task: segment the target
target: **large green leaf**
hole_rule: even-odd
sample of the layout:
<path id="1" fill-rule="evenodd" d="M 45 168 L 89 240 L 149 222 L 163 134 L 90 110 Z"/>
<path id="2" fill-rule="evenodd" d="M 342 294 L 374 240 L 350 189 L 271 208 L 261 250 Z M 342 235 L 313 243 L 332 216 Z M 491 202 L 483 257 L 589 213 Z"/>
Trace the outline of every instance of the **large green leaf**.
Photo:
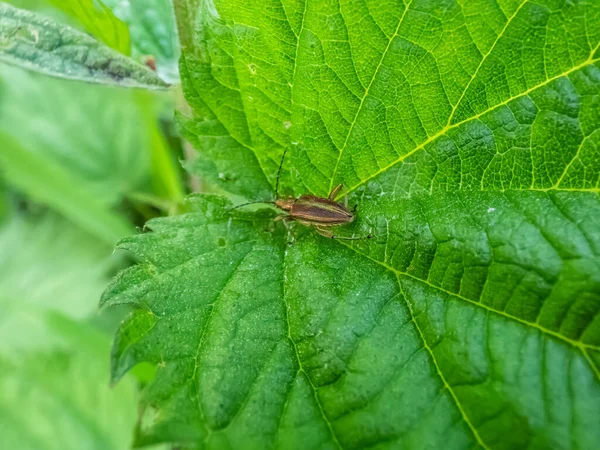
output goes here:
<path id="1" fill-rule="evenodd" d="M 95 83 L 153 89 L 164 88 L 168 85 L 146 67 L 110 48 L 84 33 L 53 21 L 41 15 L 12 7 L 4 3 L 0 3 L 0 61 L 6 63 L 60 78 L 79 80 Z"/>
<path id="2" fill-rule="evenodd" d="M 103 296 L 103 305 L 131 304 L 138 308 L 118 331 L 113 351 L 114 380 L 140 361 L 157 363 L 157 377 L 145 394 L 139 442 L 174 441 L 207 448 L 594 448 L 600 440 L 600 114 L 600 3 L 535 2 L 343 1 L 202 2 L 190 0 L 176 2 L 182 47 L 182 80 L 194 115 L 181 123 L 200 153 L 194 171 L 227 192 L 253 200 L 272 200 L 278 164 L 284 149 L 290 150 L 282 179 L 283 191 L 325 195 L 340 181 L 349 187 L 351 204 L 358 203 L 358 220 L 337 232 L 344 235 L 374 234 L 371 241 L 331 241 L 303 228 L 294 228 L 295 240 L 259 213 L 225 212 L 230 203 L 217 197 L 193 197 L 186 215 L 149 222 L 152 232 L 126 239 L 121 245 L 139 256 L 141 264 L 121 274 Z"/>

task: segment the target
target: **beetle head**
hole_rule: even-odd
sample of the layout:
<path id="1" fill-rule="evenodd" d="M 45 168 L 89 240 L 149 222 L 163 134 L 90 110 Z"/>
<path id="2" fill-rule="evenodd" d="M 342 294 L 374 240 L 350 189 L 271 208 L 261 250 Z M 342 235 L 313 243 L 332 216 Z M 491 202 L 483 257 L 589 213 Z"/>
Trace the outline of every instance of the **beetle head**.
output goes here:
<path id="1" fill-rule="evenodd" d="M 279 199 L 275 201 L 275 205 L 279 208 L 285 211 L 289 211 L 291 210 L 294 203 L 295 203 L 295 199 Z"/>

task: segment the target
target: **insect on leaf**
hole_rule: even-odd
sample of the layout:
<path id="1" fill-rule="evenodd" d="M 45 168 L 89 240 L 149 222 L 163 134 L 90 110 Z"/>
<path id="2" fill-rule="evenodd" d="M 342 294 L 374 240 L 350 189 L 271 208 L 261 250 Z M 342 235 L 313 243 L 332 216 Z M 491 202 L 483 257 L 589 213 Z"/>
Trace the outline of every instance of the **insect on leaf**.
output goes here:
<path id="1" fill-rule="evenodd" d="M 374 239 L 350 242 L 327 240 L 310 230 L 299 230 L 293 245 L 287 245 L 286 232 L 250 212 L 227 216 L 228 200 L 211 196 L 192 197 L 188 214 L 149 222 L 150 231 L 121 243 L 140 258 L 140 264 L 119 275 L 104 295 L 102 305 L 129 304 L 137 308 L 117 334 L 113 355 L 113 376 L 116 380 L 141 360 L 157 364 L 157 379 L 146 389 L 139 443 L 170 441 L 206 448 L 565 448 L 594 448 L 600 440 L 600 114 L 600 4 L 593 0 L 568 3 L 545 1 L 261 1 L 175 1 L 183 47 L 181 70 L 185 93 L 194 113 L 180 121 L 200 156 L 192 170 L 221 189 L 251 201 L 272 200 L 277 167 L 284 149 L 289 151 L 281 186 L 289 193 L 325 196 L 340 182 L 349 188 L 351 205 L 358 204 L 357 220 L 342 228 L 351 235 L 371 231 Z"/>

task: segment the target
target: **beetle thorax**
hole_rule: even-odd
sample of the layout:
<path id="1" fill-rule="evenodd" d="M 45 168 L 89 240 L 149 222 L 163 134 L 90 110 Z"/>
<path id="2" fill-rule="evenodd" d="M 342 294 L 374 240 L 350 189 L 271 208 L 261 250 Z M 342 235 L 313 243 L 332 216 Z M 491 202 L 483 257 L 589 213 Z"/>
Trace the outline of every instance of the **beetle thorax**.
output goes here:
<path id="1" fill-rule="evenodd" d="M 291 198 L 293 199 L 279 199 L 275 201 L 276 206 L 281 209 L 286 211 L 290 211 L 291 210 L 294 203 L 295 203 L 295 199 Z"/>

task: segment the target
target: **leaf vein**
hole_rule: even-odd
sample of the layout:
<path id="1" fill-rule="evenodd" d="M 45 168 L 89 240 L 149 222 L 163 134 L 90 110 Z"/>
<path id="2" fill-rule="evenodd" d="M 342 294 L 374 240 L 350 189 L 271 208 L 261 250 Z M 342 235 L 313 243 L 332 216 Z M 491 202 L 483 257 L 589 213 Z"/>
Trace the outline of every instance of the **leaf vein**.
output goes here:
<path id="1" fill-rule="evenodd" d="M 286 282 L 285 284 L 286 275 L 282 279 L 282 297 L 285 313 L 285 317 L 287 329 L 287 336 L 292 346 L 298 365 L 298 372 L 303 373 L 314 396 L 317 406 L 337 448 L 342 449 L 341 445 L 331 423 L 326 414 L 323 408 L 318 395 L 317 390 L 308 374 L 303 367 L 302 361 L 299 354 L 296 344 L 291 334 L 291 328 L 289 318 L 289 311 L 290 307 L 286 300 L 285 288 Z M 284 254 L 284 267 L 288 267 L 285 263 L 285 258 L 288 252 L 287 253 L 287 248 Z"/>
<path id="2" fill-rule="evenodd" d="M 397 164 L 402 162 L 434 141 L 443 136 L 452 129 L 457 128 L 471 121 L 476 120 L 490 112 L 517 99 L 527 95 L 536 90 L 560 78 L 567 76 L 600 60 L 600 58 L 597 59 L 589 58 L 581 64 L 553 77 L 546 80 L 519 94 L 509 98 L 495 105 L 460 122 L 457 122 L 444 128 L 408 152 L 386 166 L 370 175 L 355 185 L 349 188 L 347 192 L 350 193 L 374 178 Z"/>
<path id="3" fill-rule="evenodd" d="M 559 333 L 534 323 L 509 314 L 503 311 L 498 310 L 477 301 L 464 297 L 459 294 L 447 290 L 440 286 L 431 283 L 410 273 L 401 271 L 364 253 L 349 245 L 340 242 L 340 244 L 352 249 L 358 254 L 384 267 L 391 272 L 401 276 L 406 276 L 426 285 L 443 293 L 454 297 L 492 312 L 509 319 L 513 320 L 522 324 L 538 330 L 543 333 L 547 334 L 567 343 L 577 348 L 584 349 L 591 349 L 600 351 L 600 346 L 579 342 L 562 335 Z"/>
<path id="4" fill-rule="evenodd" d="M 350 126 L 343 145 L 339 152 L 338 157 L 330 182 L 329 191 L 332 191 L 333 185 L 341 159 L 348 142 L 350 136 L 357 122 L 358 117 L 362 109 L 365 100 L 369 93 L 369 91 L 382 65 L 384 59 L 393 41 L 398 34 L 399 31 L 407 12 L 413 0 L 410 0 L 406 6 L 395 31 L 389 40 L 387 45 L 383 52 L 378 65 L 375 70 L 370 82 L 367 87 L 364 94 L 361 99 L 360 103 L 354 118 Z"/>
<path id="5" fill-rule="evenodd" d="M 198 345 L 194 359 L 194 371 L 189 381 L 194 381 L 196 392 L 196 404 L 199 412 L 203 420 L 202 421 L 204 428 L 208 431 L 207 439 L 212 431 L 206 422 L 204 413 L 200 399 L 199 385 L 197 377 L 198 369 L 200 365 L 199 358 L 201 350 L 206 338 L 206 334 L 214 312 L 216 304 L 222 293 L 233 279 L 238 269 L 252 252 L 256 245 L 256 241 L 254 241 L 252 246 L 243 258 L 241 258 L 223 285 L 222 289 L 219 290 L 219 294 L 210 308 L 210 311 L 202 329 Z"/>
<path id="6" fill-rule="evenodd" d="M 446 124 L 446 128 L 449 126 L 456 111 L 460 105 L 467 91 L 471 84 L 477 76 L 481 68 L 500 40 L 503 36 L 509 26 L 518 13 L 522 8 L 529 0 L 524 0 L 517 8 L 511 17 L 507 19 L 507 20 L 503 28 L 500 32 L 488 51 L 482 58 L 480 62 L 463 91 L 456 104 L 453 108 Z"/>
<path id="7" fill-rule="evenodd" d="M 419 336 L 424 346 L 430 356 L 437 373 L 450 394 L 463 418 L 463 419 L 472 432 L 480 446 L 487 450 L 489 450 L 489 448 L 482 439 L 478 431 L 472 423 L 463 408 L 452 388 L 444 376 L 432 350 L 427 341 L 417 321 L 409 300 L 404 291 L 399 275 L 397 274 L 396 278 L 401 292 L 403 296 L 412 321 Z"/>

